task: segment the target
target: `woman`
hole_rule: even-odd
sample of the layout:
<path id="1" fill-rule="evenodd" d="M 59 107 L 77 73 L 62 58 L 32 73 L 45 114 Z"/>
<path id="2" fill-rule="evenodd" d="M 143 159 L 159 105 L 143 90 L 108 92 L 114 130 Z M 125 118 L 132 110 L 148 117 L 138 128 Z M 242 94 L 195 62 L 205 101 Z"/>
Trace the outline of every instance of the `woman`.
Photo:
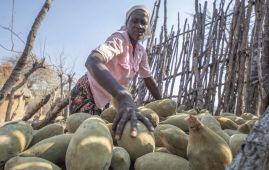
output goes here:
<path id="1" fill-rule="evenodd" d="M 125 26 L 119 31 L 114 33 L 102 44 L 91 52 L 85 64 L 88 71 L 78 82 L 71 93 L 71 112 L 85 112 L 99 115 L 106 104 L 110 102 L 113 97 L 118 106 L 118 113 L 113 122 L 113 129 L 115 132 L 115 139 L 120 139 L 124 127 L 128 120 L 131 120 L 131 136 L 135 137 L 137 134 L 137 120 L 139 120 L 147 126 L 149 130 L 155 130 L 148 119 L 141 115 L 127 88 L 137 72 L 144 80 L 146 86 L 156 100 L 161 99 L 161 95 L 153 78 L 149 67 L 147 55 L 143 47 L 139 42 L 149 35 L 150 31 L 149 21 L 150 17 L 148 10 L 143 6 L 139 5 L 133 7 L 127 12 L 126 17 Z"/>

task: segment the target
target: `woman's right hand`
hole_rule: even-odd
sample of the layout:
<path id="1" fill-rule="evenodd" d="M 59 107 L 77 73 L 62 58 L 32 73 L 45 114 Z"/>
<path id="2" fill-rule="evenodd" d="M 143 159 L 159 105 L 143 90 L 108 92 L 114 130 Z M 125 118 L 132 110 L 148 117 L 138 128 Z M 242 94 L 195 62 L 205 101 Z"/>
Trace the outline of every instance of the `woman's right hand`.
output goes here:
<path id="1" fill-rule="evenodd" d="M 125 94 L 121 94 L 114 98 L 114 99 L 116 103 L 116 107 L 118 112 L 113 122 L 113 130 L 115 133 L 115 139 L 118 140 L 120 139 L 123 132 L 125 126 L 128 121 L 131 120 L 131 132 L 130 132 L 132 137 L 136 137 L 137 135 L 137 120 L 140 120 L 150 131 L 154 131 L 154 128 L 152 124 L 149 120 L 149 119 L 143 116 L 138 109 L 130 94 L 128 93 L 123 93 Z"/>

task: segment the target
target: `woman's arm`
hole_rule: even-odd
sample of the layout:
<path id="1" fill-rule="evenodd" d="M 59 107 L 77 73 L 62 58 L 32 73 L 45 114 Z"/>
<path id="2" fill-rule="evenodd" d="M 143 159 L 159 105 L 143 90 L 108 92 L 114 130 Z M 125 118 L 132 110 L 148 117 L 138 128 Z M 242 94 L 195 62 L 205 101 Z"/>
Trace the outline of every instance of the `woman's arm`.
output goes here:
<path id="1" fill-rule="evenodd" d="M 161 98 L 161 94 L 153 77 L 152 76 L 150 77 L 144 78 L 144 81 L 146 86 L 152 95 L 156 100 L 160 100 Z"/>
<path id="2" fill-rule="evenodd" d="M 85 65 L 87 69 L 98 83 L 109 93 L 113 96 L 118 96 L 121 94 L 128 94 L 128 91 L 117 82 L 111 74 L 107 67 L 101 62 L 104 62 L 100 59 L 99 55 L 102 55 L 96 52 L 95 53 L 91 53 L 90 55 L 86 61 Z"/>
<path id="3" fill-rule="evenodd" d="M 120 139 L 121 135 L 123 131 L 124 127 L 128 120 L 131 120 L 131 136 L 136 136 L 137 134 L 137 120 L 139 120 L 143 122 L 149 129 L 153 131 L 154 129 L 150 121 L 143 116 L 141 114 L 138 110 L 136 105 L 128 91 L 117 82 L 111 74 L 107 67 L 103 64 L 99 53 L 92 53 L 88 58 L 85 64 L 86 67 L 91 74 L 94 78 L 106 91 L 112 95 L 112 96 L 116 101 L 118 105 L 118 113 L 115 118 L 113 122 L 113 129 L 115 132 L 115 137 L 117 140 Z"/>

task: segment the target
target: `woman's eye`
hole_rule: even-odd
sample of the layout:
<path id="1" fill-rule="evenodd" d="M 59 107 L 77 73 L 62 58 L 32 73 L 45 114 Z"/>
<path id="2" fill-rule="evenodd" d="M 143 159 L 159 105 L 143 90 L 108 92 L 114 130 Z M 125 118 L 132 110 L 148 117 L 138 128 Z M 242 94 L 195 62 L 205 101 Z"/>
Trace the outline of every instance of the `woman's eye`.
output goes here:
<path id="1" fill-rule="evenodd" d="M 135 18 L 133 21 L 134 24 L 137 24 L 138 22 L 137 18 L 136 20 Z"/>
<path id="2" fill-rule="evenodd" d="M 146 25 L 149 24 L 145 21 L 142 21 L 141 23 L 142 25 Z"/>

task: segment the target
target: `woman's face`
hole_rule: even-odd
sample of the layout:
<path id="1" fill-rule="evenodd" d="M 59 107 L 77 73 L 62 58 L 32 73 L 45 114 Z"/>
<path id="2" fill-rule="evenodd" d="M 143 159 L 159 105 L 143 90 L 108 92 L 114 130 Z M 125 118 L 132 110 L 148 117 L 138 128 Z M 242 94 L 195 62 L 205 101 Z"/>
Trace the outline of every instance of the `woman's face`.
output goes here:
<path id="1" fill-rule="evenodd" d="M 148 29 L 149 21 L 148 17 L 146 12 L 142 10 L 134 10 L 136 11 L 132 12 L 128 20 L 126 25 L 127 27 L 127 31 L 129 36 L 134 43 L 135 41 L 135 43 L 143 38 L 146 31 Z"/>

